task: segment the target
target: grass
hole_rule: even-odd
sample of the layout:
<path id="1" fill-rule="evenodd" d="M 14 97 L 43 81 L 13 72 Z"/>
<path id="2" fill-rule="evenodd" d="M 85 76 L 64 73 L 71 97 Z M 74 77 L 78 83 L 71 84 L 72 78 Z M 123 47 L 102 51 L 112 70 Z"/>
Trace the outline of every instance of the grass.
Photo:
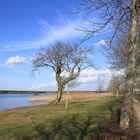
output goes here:
<path id="1" fill-rule="evenodd" d="M 85 139 L 90 140 L 91 137 L 94 137 L 95 133 L 97 130 L 96 128 L 107 123 L 110 118 L 111 113 L 109 109 L 110 107 L 115 111 L 119 108 L 121 99 L 114 99 L 110 101 L 109 101 L 107 97 L 105 97 L 94 101 L 90 101 L 78 103 L 73 103 L 69 104 L 68 109 L 69 110 L 66 110 L 64 104 L 55 105 L 49 104 L 51 105 L 43 105 L 30 107 L 26 107 L 17 109 L 9 110 L 0 112 L 0 140 L 72 140 L 70 139 L 77 140 L 81 140 Z"/>
<path id="2" fill-rule="evenodd" d="M 95 100 L 101 97 L 105 97 L 112 96 L 112 93 L 103 92 L 100 94 L 97 93 L 92 91 L 85 91 L 79 92 L 81 91 L 75 91 L 77 92 L 70 91 L 69 98 L 69 102 L 77 102 L 86 101 L 90 101 Z M 42 97 L 44 96 L 34 96 L 29 99 L 29 101 L 42 101 L 40 102 L 44 101 L 49 102 L 47 103 L 54 101 L 56 98 L 56 94 L 54 94 L 50 93 L 49 95 Z M 64 92 L 63 97 L 61 100 L 61 102 L 65 102 L 67 97 L 67 92 Z"/>

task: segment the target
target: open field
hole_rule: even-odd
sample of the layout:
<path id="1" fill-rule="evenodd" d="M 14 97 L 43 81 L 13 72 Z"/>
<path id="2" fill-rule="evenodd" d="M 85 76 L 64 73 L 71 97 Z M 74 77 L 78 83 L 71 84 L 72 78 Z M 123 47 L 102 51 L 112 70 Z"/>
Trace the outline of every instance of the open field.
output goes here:
<path id="1" fill-rule="evenodd" d="M 93 101 L 87 101 L 79 103 L 70 103 L 67 111 L 63 103 L 56 105 L 51 104 L 47 105 L 43 105 L 30 107 L 19 108 L 0 112 L 0 140 L 72 140 L 70 139 L 77 140 L 81 140 L 85 139 L 89 140 L 93 138 L 97 133 L 98 135 L 98 128 L 99 128 L 105 125 L 109 121 L 111 117 L 111 113 L 109 108 L 112 108 L 113 111 L 116 111 L 119 107 L 121 103 L 121 98 L 118 99 L 108 100 L 108 97 L 102 97 L 97 100 Z"/>
<path id="2" fill-rule="evenodd" d="M 102 93 L 98 93 L 90 91 L 89 92 L 87 91 L 83 92 L 82 90 L 82 92 L 78 91 L 79 92 L 70 92 L 68 96 L 69 103 L 70 102 L 81 102 L 86 101 L 97 100 L 99 98 L 104 97 L 108 97 L 108 98 L 114 94 L 107 92 Z M 56 98 L 56 94 L 52 93 L 51 93 L 47 96 L 42 97 L 44 96 L 34 96 L 29 99 L 29 101 L 42 101 L 50 103 L 51 102 L 55 100 Z M 63 98 L 62 98 L 61 102 L 65 102 L 67 97 L 67 92 L 64 92 Z"/>

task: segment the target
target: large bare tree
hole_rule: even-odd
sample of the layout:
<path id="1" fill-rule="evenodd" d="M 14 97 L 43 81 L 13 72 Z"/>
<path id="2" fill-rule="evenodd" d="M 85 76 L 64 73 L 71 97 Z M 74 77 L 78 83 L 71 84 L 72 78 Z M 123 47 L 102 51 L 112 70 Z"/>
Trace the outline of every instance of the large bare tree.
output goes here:
<path id="1" fill-rule="evenodd" d="M 63 91 L 65 87 L 66 84 L 75 79 L 79 76 L 80 72 L 90 66 L 93 66 L 88 56 L 90 55 L 88 54 L 92 54 L 90 49 L 84 48 L 77 45 L 76 44 L 64 43 L 58 41 L 48 47 L 40 50 L 35 56 L 33 62 L 33 71 L 37 71 L 40 68 L 50 68 L 55 72 L 55 76 L 57 83 L 58 88 L 58 92 L 56 100 L 56 103 L 59 103 L 62 97 Z"/>
<path id="2" fill-rule="evenodd" d="M 125 128 L 129 127 L 129 119 L 131 116 L 131 103 L 132 105 L 131 99 L 136 83 L 136 78 L 139 77 L 140 79 L 140 54 L 137 52 L 140 52 L 139 42 L 140 42 L 139 34 L 140 14 L 140 0 L 82 0 L 82 8 L 78 11 L 86 11 L 87 14 L 98 14 L 102 19 L 100 23 L 96 23 L 93 21 L 89 21 L 94 25 L 88 29 L 86 28 L 80 29 L 86 33 L 85 39 L 84 37 L 83 41 L 84 41 L 94 36 L 94 34 L 103 31 L 107 29 L 112 29 L 112 33 L 111 37 L 109 41 L 111 46 L 113 44 L 116 38 L 120 35 L 120 31 L 125 31 L 127 30 L 129 42 L 128 41 L 127 52 L 127 61 L 126 82 L 126 94 L 124 103 L 125 105 L 123 109 L 122 110 L 122 118 L 124 118 L 121 124 L 122 127 Z"/>

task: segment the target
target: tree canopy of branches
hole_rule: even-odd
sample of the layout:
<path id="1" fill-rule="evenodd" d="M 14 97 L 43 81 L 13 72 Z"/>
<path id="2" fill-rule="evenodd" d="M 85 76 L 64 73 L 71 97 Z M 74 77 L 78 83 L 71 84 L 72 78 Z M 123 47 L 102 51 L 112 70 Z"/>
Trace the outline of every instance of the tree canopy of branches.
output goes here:
<path id="1" fill-rule="evenodd" d="M 82 5 L 79 11 L 79 12 L 84 11 L 85 11 L 87 15 L 91 15 L 96 13 L 97 14 L 101 17 L 101 20 L 97 23 L 91 20 L 92 27 L 80 29 L 86 33 L 85 38 L 82 40 L 84 41 L 94 36 L 95 33 L 101 32 L 107 29 L 108 30 L 112 30 L 112 34 L 108 42 L 109 42 L 109 46 L 110 46 L 117 41 L 121 34 L 122 35 L 127 34 L 128 36 L 128 41 L 126 49 L 127 51 L 127 62 L 125 62 L 127 65 L 127 71 L 126 75 L 128 87 L 128 89 L 127 93 L 132 93 L 134 86 L 135 85 L 131 83 L 135 83 L 135 79 L 138 75 L 139 72 L 137 67 L 139 66 L 135 63 L 139 63 L 139 54 L 136 52 L 140 52 L 140 47 L 138 47 L 138 41 L 140 40 L 138 36 L 139 32 L 139 24 L 140 4 L 140 0 L 82 0 Z M 121 63 L 120 67 L 124 67 L 124 63 L 122 66 L 122 61 L 118 60 L 117 56 L 113 56 L 113 59 L 116 59 L 115 63 L 119 65 L 121 61 Z M 118 53 L 118 49 L 116 46 L 112 52 L 117 51 L 115 55 L 121 55 Z M 123 46 L 119 42 L 118 46 Z M 125 50 L 119 47 L 120 51 L 120 49 L 124 51 Z"/>
<path id="2" fill-rule="evenodd" d="M 125 72 L 127 70 L 128 60 L 128 53 L 127 49 L 129 40 L 128 42 L 128 37 L 127 35 L 123 35 L 123 34 L 117 38 L 114 44 L 113 43 L 111 47 L 105 46 L 105 56 L 107 57 L 108 61 L 111 65 L 112 68 L 118 70 L 122 70 L 122 68 Z"/>
<path id="3" fill-rule="evenodd" d="M 47 48 L 41 49 L 35 56 L 33 62 L 33 71 L 37 71 L 40 68 L 50 68 L 55 72 L 55 76 L 57 83 L 58 88 L 58 92 L 56 100 L 56 103 L 59 103 L 62 97 L 63 91 L 65 87 L 66 84 L 75 79 L 79 76 L 80 72 L 90 66 L 93 66 L 88 56 L 91 54 L 91 50 L 86 48 L 86 49 L 75 44 L 65 43 L 63 43 L 59 41 L 58 41 L 51 45 Z"/>
<path id="4" fill-rule="evenodd" d="M 79 12 L 81 12 L 85 11 L 87 15 L 91 15 L 96 13 L 97 14 L 99 15 L 102 20 L 98 22 L 95 22 L 91 20 L 89 20 L 92 25 L 93 23 L 93 26 L 89 28 L 86 28 L 80 29 L 86 33 L 86 35 L 83 41 L 84 41 L 94 36 L 95 33 L 101 32 L 107 30 L 111 30 L 113 31 L 113 35 L 111 36 L 110 43 L 111 44 L 115 38 L 119 33 L 119 31 L 124 31 L 125 33 L 126 29 L 128 31 L 131 25 L 131 16 L 130 18 L 131 11 L 131 7 L 132 1 L 130 0 L 82 0 L 81 9 L 80 7 Z M 110 26 L 111 25 L 113 26 Z"/>

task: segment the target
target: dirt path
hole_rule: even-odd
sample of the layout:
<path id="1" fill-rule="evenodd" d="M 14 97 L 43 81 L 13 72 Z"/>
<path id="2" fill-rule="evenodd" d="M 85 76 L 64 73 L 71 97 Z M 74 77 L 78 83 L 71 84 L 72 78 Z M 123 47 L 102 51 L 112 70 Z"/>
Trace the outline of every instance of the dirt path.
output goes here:
<path id="1" fill-rule="evenodd" d="M 133 104 L 135 116 L 136 117 L 136 121 L 135 126 L 137 131 L 138 129 L 140 135 L 140 133 L 140 102 L 138 100 L 134 99 L 133 101 L 135 102 Z M 140 137 L 139 135 L 139 140 L 140 138 Z"/>

